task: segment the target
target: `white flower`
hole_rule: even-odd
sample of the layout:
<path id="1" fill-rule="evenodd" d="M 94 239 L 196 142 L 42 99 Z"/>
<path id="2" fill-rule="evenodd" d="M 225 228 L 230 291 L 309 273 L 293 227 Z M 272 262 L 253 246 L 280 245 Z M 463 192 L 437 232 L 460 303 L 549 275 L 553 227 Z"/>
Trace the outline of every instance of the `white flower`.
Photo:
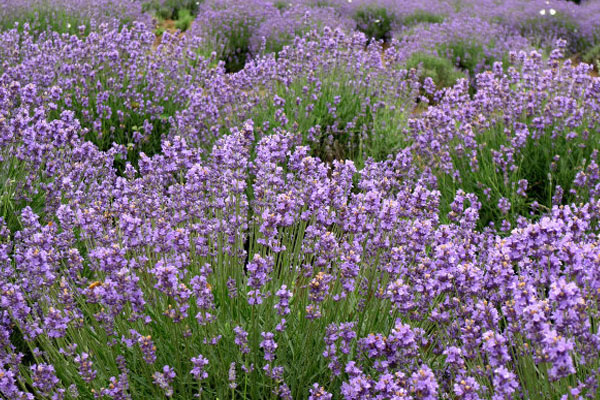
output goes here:
<path id="1" fill-rule="evenodd" d="M 539 12 L 541 15 L 545 15 L 546 14 L 546 10 L 545 9 L 541 9 L 543 10 L 539 10 L 541 11 Z"/>
<path id="2" fill-rule="evenodd" d="M 556 10 L 552 8 L 550 9 L 549 10 L 550 15 L 554 15 L 556 14 Z"/>
<path id="3" fill-rule="evenodd" d="M 69 23 L 67 23 L 67 29 L 70 29 L 71 28 L 71 24 Z"/>
<path id="4" fill-rule="evenodd" d="M 378 19 L 373 22 L 377 23 L 380 23 L 381 21 Z"/>

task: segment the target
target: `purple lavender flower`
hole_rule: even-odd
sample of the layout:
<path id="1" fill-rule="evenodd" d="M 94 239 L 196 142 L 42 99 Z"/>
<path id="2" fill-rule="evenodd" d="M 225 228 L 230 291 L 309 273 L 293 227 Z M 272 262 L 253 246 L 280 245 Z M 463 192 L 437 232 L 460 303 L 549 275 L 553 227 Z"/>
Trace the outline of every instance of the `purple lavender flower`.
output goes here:
<path id="1" fill-rule="evenodd" d="M 205 367 L 209 364 L 209 360 L 201 355 L 192 358 L 191 360 L 194 367 L 190 372 L 194 377 L 195 379 L 199 380 L 203 380 L 207 378 L 209 374 L 205 371 Z"/>
<path id="2" fill-rule="evenodd" d="M 237 385 L 236 376 L 236 363 L 232 362 L 230 365 L 228 372 L 228 376 L 229 386 L 230 389 L 236 389 Z"/>
<path id="3" fill-rule="evenodd" d="M 83 378 L 85 382 L 90 383 L 96 378 L 97 371 L 93 369 L 93 364 L 90 360 L 89 354 L 85 352 L 76 356 L 74 360 L 79 366 L 79 375 Z"/>
<path id="4" fill-rule="evenodd" d="M 275 293 L 279 299 L 279 301 L 274 307 L 277 311 L 278 315 L 284 316 L 290 313 L 289 300 L 292 296 L 292 292 L 288 290 L 286 285 L 282 285 L 280 289 Z"/>
<path id="5" fill-rule="evenodd" d="M 173 396 L 173 389 L 171 385 L 176 376 L 175 372 L 172 368 L 167 365 L 163 367 L 162 373 L 157 371 L 152 375 L 153 383 L 163 390 L 166 397 L 170 397 Z"/>
<path id="6" fill-rule="evenodd" d="M 310 395 L 308 400 L 331 400 L 332 398 L 332 394 L 327 392 L 322 386 L 319 386 L 319 384 L 315 383 L 309 391 Z"/>
<path id="7" fill-rule="evenodd" d="M 129 382 L 128 377 L 126 373 L 121 373 L 118 378 L 113 376 L 109 380 L 110 382 L 107 388 L 102 389 L 101 394 L 105 396 L 109 396 L 116 400 L 129 400 L 132 398 L 129 392 Z"/>
<path id="8" fill-rule="evenodd" d="M 511 205 L 509 200 L 503 197 L 499 199 L 498 203 L 498 207 L 503 215 L 506 215 L 510 211 Z"/>
<path id="9" fill-rule="evenodd" d="M 260 346 L 264 351 L 264 359 L 267 361 L 274 361 L 275 357 L 275 353 L 278 347 L 277 343 L 274 340 L 274 334 L 270 332 L 262 332 L 261 335 L 263 339 L 260 344 Z"/>
<path id="10" fill-rule="evenodd" d="M 250 348 L 248 346 L 248 332 L 244 331 L 242 327 L 237 325 L 234 329 L 235 337 L 235 344 L 240 347 L 240 352 L 241 350 L 242 354 L 246 354 L 250 352 Z"/>
<path id="11" fill-rule="evenodd" d="M 269 274 L 273 267 L 273 260 L 270 258 L 262 258 L 260 255 L 256 254 L 251 263 L 249 263 L 247 267 L 249 275 L 248 282 L 248 286 L 252 288 L 252 290 L 248 292 L 248 301 L 250 305 L 261 305 L 264 297 L 260 290 L 269 279 Z"/>
<path id="12" fill-rule="evenodd" d="M 56 376 L 54 367 L 52 365 L 42 364 L 35 364 L 30 367 L 32 372 L 33 386 L 35 388 L 39 391 L 42 396 L 49 396 L 52 392 L 59 382 L 59 380 Z"/>

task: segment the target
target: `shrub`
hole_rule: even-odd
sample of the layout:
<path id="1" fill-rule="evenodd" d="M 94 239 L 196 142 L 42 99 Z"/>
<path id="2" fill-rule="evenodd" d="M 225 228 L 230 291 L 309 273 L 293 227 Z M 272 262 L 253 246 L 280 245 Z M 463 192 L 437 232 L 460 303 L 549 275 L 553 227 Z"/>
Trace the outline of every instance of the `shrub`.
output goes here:
<path id="1" fill-rule="evenodd" d="M 250 53 L 255 56 L 264 53 L 277 53 L 283 49 L 283 47 L 293 45 L 295 38 L 300 38 L 315 32 L 322 32 L 325 27 L 336 28 L 340 28 L 348 32 L 352 30 L 355 26 L 355 22 L 342 16 L 334 9 L 330 7 L 308 7 L 300 4 L 292 5 L 288 5 L 288 7 L 271 16 L 254 31 L 250 41 Z"/>
<path id="2" fill-rule="evenodd" d="M 175 23 L 175 27 L 182 32 L 187 30 L 190 26 L 193 21 L 194 18 L 187 9 L 181 9 L 183 10 L 179 10 L 177 19 Z"/>
<path id="3" fill-rule="evenodd" d="M 282 129 L 303 134 L 303 143 L 311 147 L 313 155 L 327 161 L 338 159 L 351 159 L 359 165 L 363 165 L 367 158 L 385 159 L 392 149 L 401 149 L 403 140 L 402 131 L 409 113 L 414 105 L 413 89 L 417 84 L 406 70 L 393 63 L 384 65 L 380 62 L 382 50 L 380 44 L 371 44 L 365 51 L 366 39 L 363 35 L 346 36 L 340 31 L 327 30 L 324 37 L 332 41 L 298 41 L 295 46 L 279 54 L 277 75 L 268 79 L 274 83 L 266 88 L 259 105 L 247 115 L 256 123 L 257 130 L 265 134 Z M 249 73 L 255 68 L 261 70 L 262 64 L 252 64 Z M 261 60 L 265 67 L 271 64 L 270 58 Z M 295 71 L 294 77 L 287 77 L 291 68 Z M 311 59 L 307 59 L 303 54 L 311 54 Z M 261 77 L 255 77 L 257 84 Z"/>
<path id="4" fill-rule="evenodd" d="M 203 0 L 200 1 L 196 0 L 154 0 L 144 3 L 143 7 L 145 11 L 153 11 L 160 19 L 184 20 L 196 15 L 199 9 L 199 5 Z"/>
<path id="5" fill-rule="evenodd" d="M 279 0 L 275 2 L 274 5 L 278 10 L 282 11 L 288 8 L 290 4 L 290 2 L 285 0 Z"/>
<path id="6" fill-rule="evenodd" d="M 0 20 L 0 30 L 6 30 L 15 28 L 20 32 L 27 30 L 37 34 L 43 32 L 56 32 L 62 34 L 88 34 L 90 31 L 90 20 L 82 16 L 68 12 L 65 10 L 46 7 L 40 7 L 33 9 L 14 11 L 10 16 L 6 16 Z"/>
<path id="7" fill-rule="evenodd" d="M 26 25 L 28 31 L 36 36 L 43 32 L 48 35 L 52 33 L 64 34 L 64 33 L 84 36 L 97 29 L 101 24 L 106 23 L 115 27 L 124 27 L 135 21 L 139 21 L 151 24 L 150 18 L 142 13 L 142 7 L 138 0 L 79 0 L 75 2 L 71 0 L 4 0 L 0 5 L 0 30 L 8 30 L 16 27 L 20 32 L 24 32 Z"/>
<path id="8" fill-rule="evenodd" d="M 242 69 L 251 55 L 250 48 L 251 37 L 261 25 L 262 21 L 267 19 L 272 15 L 276 15 L 280 12 L 274 6 L 260 2 L 239 2 L 232 0 L 221 1 L 211 0 L 206 2 L 200 7 L 198 16 L 191 35 L 200 36 L 205 40 L 205 52 L 209 53 L 213 51 L 217 53 L 217 57 L 225 63 L 226 72 L 236 72 Z"/>
<path id="9" fill-rule="evenodd" d="M 429 109 L 420 123 L 418 142 L 424 146 L 416 150 L 439 167 L 439 187 L 442 194 L 442 209 L 449 211 L 458 189 L 466 193 L 475 193 L 482 203 L 480 214 L 480 226 L 484 227 L 491 222 L 506 229 L 516 222 L 519 216 L 537 216 L 556 205 L 567 204 L 586 198 L 589 190 L 596 191 L 597 178 L 590 177 L 597 166 L 600 141 L 597 111 L 592 111 L 597 103 L 591 90 L 592 84 L 588 65 L 572 66 L 568 62 L 561 67 L 556 60 L 560 53 L 554 51 L 549 62 L 557 73 L 542 83 L 542 71 L 548 67 L 537 52 L 526 60 L 523 52 L 521 69 L 509 68 L 505 76 L 501 65 L 495 64 L 494 71 L 477 75 L 478 90 L 472 99 L 465 95 L 468 89 L 464 87 L 455 87 L 451 96 L 456 104 L 445 103 Z M 463 110 L 470 110 L 468 117 L 464 116 Z M 442 115 L 455 117 L 441 119 Z"/>
<path id="10" fill-rule="evenodd" d="M 473 76 L 477 72 L 481 71 L 486 65 L 491 66 L 495 59 L 486 57 L 484 46 L 475 40 L 454 40 L 440 45 L 438 49 L 438 53 L 444 55 L 456 65 L 457 67 Z"/>
<path id="11" fill-rule="evenodd" d="M 595 65 L 596 63 L 600 62 L 600 44 L 598 44 L 586 51 L 581 57 L 583 61 L 589 64 Z"/>
<path id="12" fill-rule="evenodd" d="M 411 55 L 411 56 L 406 63 L 406 67 L 410 69 L 413 68 L 421 70 L 420 76 L 422 82 L 425 77 L 431 77 L 438 88 L 445 88 L 453 86 L 458 79 L 465 77 L 464 73 L 458 70 L 449 59 L 430 54 L 417 52 Z"/>
<path id="13" fill-rule="evenodd" d="M 528 38 L 533 45 L 539 48 L 542 48 L 548 52 L 551 51 L 557 39 L 563 39 L 567 41 L 568 47 L 570 53 L 577 53 L 583 51 L 590 46 L 590 41 L 582 33 L 582 27 L 569 15 L 563 12 L 559 11 L 552 15 L 546 10 L 545 15 L 537 15 L 522 22 L 519 27 L 522 35 Z"/>
<path id="14" fill-rule="evenodd" d="M 395 21 L 395 16 L 384 7 L 379 7 L 372 5 L 361 7 L 355 12 L 354 17 L 357 25 L 357 29 L 362 32 L 370 39 L 389 41 L 392 36 L 392 28 Z"/>
<path id="15" fill-rule="evenodd" d="M 74 37 L 40 38 L 37 46 L 20 46 L 18 40 L 10 45 L 19 49 L 7 52 L 18 57 L 13 60 L 6 59 L 4 74 L 7 80 L 21 76 L 23 70 L 27 70 L 27 77 L 32 81 L 53 83 L 58 87 L 51 98 L 44 96 L 44 101 L 51 104 L 48 112 L 49 118 L 57 118 L 63 110 L 72 110 L 82 126 L 86 139 L 91 141 L 104 151 L 111 149 L 114 143 L 124 146 L 127 150 L 127 160 L 136 165 L 141 151 L 151 155 L 161 151 L 161 137 L 170 130 L 172 116 L 186 105 L 190 90 L 195 87 L 199 75 L 213 73 L 203 65 L 197 69 L 192 58 L 189 50 L 193 41 L 178 40 L 174 35 L 165 35 L 160 45 L 154 49 L 155 36 L 153 31 L 143 24 L 136 24 L 130 29 L 126 28 L 119 30 L 106 27 L 99 33 L 76 41 Z M 33 88 L 36 96 L 42 96 L 49 87 L 38 85 Z M 27 35 L 21 35 L 19 41 L 36 43 L 34 38 Z M 119 170 L 123 170 L 126 161 L 119 161 Z"/>
<path id="16" fill-rule="evenodd" d="M 403 34 L 398 43 L 394 45 L 397 53 L 402 54 L 405 59 L 409 59 L 412 54 L 416 52 L 436 55 L 440 57 L 449 59 L 453 64 L 464 72 L 468 72 L 471 78 L 492 65 L 496 61 L 506 61 L 510 51 L 515 50 L 528 49 L 530 45 L 526 38 L 506 27 L 480 18 L 461 16 L 436 24 L 422 24 L 414 26 Z"/>

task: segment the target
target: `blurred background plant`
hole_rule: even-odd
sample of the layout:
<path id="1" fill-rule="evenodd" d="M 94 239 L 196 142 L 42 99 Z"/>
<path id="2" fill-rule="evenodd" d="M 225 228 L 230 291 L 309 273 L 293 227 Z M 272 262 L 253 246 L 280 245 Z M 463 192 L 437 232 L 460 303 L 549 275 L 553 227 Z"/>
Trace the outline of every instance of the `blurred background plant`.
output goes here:
<path id="1" fill-rule="evenodd" d="M 365 34 L 368 39 L 374 39 L 380 41 L 387 41 L 391 40 L 392 34 L 392 27 L 396 20 L 396 16 L 386 8 L 372 5 L 366 5 L 361 7 L 355 12 L 354 17 L 356 23 L 357 29 Z"/>
<path id="2" fill-rule="evenodd" d="M 199 7 L 203 0 L 151 0 L 143 4 L 143 10 L 146 12 L 150 12 L 157 17 L 159 21 L 170 20 L 175 21 L 175 28 L 183 32 L 187 30 L 198 13 Z"/>
<path id="3" fill-rule="evenodd" d="M 56 33 L 61 34 L 65 33 L 77 35 L 86 35 L 98 29 L 101 24 L 106 23 L 116 27 L 121 27 L 137 21 L 152 25 L 151 17 L 144 12 L 139 1 L 135 0 L 76 0 L 1 0 L 0 5 L 0 29 L 4 31 L 15 28 L 22 32 L 27 25 L 29 31 L 37 35 L 43 32 L 47 34 Z"/>

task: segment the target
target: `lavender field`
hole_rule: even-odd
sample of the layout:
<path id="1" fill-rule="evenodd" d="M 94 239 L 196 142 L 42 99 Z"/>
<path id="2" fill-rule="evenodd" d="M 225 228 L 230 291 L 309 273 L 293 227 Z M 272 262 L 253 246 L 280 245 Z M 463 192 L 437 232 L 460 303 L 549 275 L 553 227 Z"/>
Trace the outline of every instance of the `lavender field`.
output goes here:
<path id="1" fill-rule="evenodd" d="M 11 400 L 113 399 L 506 400 L 600 400 L 600 59 L 600 0 L 0 0 L 0 398 Z"/>

